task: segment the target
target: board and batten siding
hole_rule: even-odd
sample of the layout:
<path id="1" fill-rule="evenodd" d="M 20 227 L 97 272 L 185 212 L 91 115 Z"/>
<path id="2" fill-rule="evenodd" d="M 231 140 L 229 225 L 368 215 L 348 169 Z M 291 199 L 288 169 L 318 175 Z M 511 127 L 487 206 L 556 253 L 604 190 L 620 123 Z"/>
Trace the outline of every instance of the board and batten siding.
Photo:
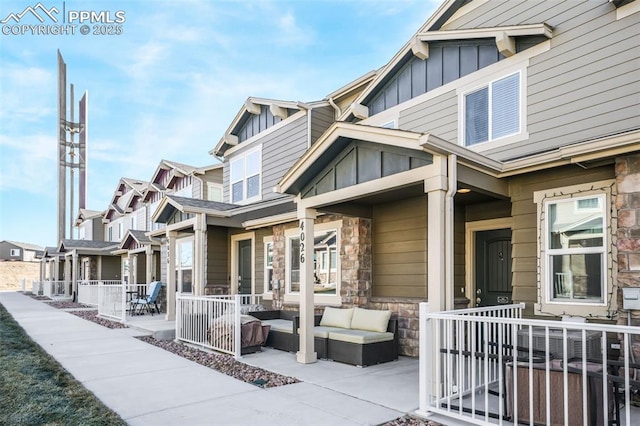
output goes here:
<path id="1" fill-rule="evenodd" d="M 509 182 L 511 196 L 513 225 L 512 240 L 512 272 L 513 298 L 514 302 L 526 302 L 533 303 L 537 302 L 538 286 L 537 266 L 538 262 L 538 227 L 537 206 L 533 200 L 534 191 L 538 191 L 611 179 L 615 178 L 614 165 L 585 170 L 577 166 L 568 166 L 552 170 L 542 171 L 514 177 Z"/>
<path id="2" fill-rule="evenodd" d="M 374 205 L 373 210 L 373 222 L 372 226 L 373 246 L 373 297 L 404 297 L 427 298 L 427 200 L 425 196 L 389 203 Z"/>
<path id="3" fill-rule="evenodd" d="M 305 115 L 251 143 L 247 148 L 248 149 L 262 144 L 262 174 L 261 178 L 262 186 L 261 190 L 263 199 L 271 199 L 280 195 L 273 193 L 273 189 L 278 183 L 284 174 L 305 151 L 307 147 L 307 119 Z M 223 177 L 224 182 L 223 191 L 223 197 L 226 202 L 231 202 L 230 191 L 230 164 L 235 156 L 245 151 L 241 149 L 229 156 L 225 157 Z"/>

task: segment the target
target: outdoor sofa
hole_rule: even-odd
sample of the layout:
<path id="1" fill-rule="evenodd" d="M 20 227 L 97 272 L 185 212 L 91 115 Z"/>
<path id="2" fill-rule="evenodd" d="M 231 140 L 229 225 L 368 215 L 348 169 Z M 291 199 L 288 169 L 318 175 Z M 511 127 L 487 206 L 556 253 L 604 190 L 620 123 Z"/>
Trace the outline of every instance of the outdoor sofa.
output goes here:
<path id="1" fill-rule="evenodd" d="M 340 309 L 327 307 L 322 315 L 314 315 L 314 345 L 318 358 L 331 360 L 364 367 L 398 359 L 398 322 L 396 317 L 392 316 L 390 311 L 374 310 L 359 308 Z M 299 313 L 292 311 L 262 311 L 249 313 L 271 327 L 266 345 L 278 349 L 291 352 L 297 351 L 299 347 Z"/>

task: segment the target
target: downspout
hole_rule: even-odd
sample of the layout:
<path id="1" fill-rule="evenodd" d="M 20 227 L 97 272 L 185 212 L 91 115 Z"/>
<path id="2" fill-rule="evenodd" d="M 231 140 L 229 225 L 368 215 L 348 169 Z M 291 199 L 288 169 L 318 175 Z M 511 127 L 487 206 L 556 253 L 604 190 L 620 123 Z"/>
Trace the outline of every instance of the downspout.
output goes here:
<path id="1" fill-rule="evenodd" d="M 454 301 L 455 297 L 454 290 L 454 199 L 457 189 L 457 156 L 454 154 L 449 154 L 447 164 L 448 187 L 445 196 L 445 291 L 445 309 L 450 310 L 454 309 Z"/>
<path id="2" fill-rule="evenodd" d="M 329 97 L 328 100 L 329 104 L 333 107 L 335 111 L 335 115 L 334 120 L 337 120 L 342 114 L 342 110 L 338 107 L 336 103 L 334 102 L 333 97 Z"/>
<path id="3" fill-rule="evenodd" d="M 312 143 L 311 138 L 311 122 L 312 124 L 311 115 L 312 108 L 302 105 L 302 103 L 298 102 L 297 105 L 299 108 L 305 110 L 307 114 L 307 149 L 309 149 L 310 148 Z"/>

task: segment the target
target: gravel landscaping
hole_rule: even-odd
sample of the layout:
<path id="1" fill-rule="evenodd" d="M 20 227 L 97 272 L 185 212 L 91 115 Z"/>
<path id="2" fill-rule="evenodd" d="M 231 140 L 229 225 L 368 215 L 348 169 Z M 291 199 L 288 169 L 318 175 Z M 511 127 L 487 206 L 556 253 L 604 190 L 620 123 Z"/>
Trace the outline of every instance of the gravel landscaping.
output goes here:
<path id="1" fill-rule="evenodd" d="M 51 306 L 58 309 L 75 309 L 88 308 L 92 308 L 92 306 L 80 303 L 67 301 L 53 301 L 49 302 L 44 302 Z"/>
<path id="2" fill-rule="evenodd" d="M 84 319 L 101 325 L 111 329 L 122 328 L 128 328 L 127 326 L 121 323 L 114 321 L 98 317 L 98 310 L 85 310 L 71 311 L 70 309 L 69 313 L 75 315 Z"/>

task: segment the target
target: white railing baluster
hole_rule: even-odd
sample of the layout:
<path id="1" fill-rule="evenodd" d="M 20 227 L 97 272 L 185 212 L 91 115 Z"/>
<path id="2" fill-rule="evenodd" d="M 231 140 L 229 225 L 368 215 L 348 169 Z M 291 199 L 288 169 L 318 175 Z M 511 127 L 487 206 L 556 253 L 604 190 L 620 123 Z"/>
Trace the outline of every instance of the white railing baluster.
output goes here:
<path id="1" fill-rule="evenodd" d="M 569 423 L 580 422 L 576 417 L 582 415 L 582 423 L 608 423 L 614 420 L 621 424 L 630 425 L 637 421 L 638 414 L 631 403 L 630 390 L 640 387 L 633 374 L 635 365 L 631 355 L 632 338 L 640 338 L 640 328 L 618 325 L 532 319 L 523 319 L 523 303 L 518 305 L 430 313 L 421 311 L 420 330 L 428 326 L 436 335 L 431 337 L 421 333 L 421 353 L 428 352 L 433 344 L 438 345 L 431 350 L 436 357 L 421 359 L 420 385 L 422 390 L 419 413 L 433 412 L 476 424 L 518 422 L 533 424 Z M 620 361 L 610 358 L 607 335 L 618 335 L 620 342 Z M 608 410 L 610 404 L 615 407 L 625 404 L 619 419 Z M 498 386 L 497 396 L 498 406 L 488 396 L 490 387 Z M 585 402 L 579 407 L 571 400 L 577 396 Z M 616 387 L 623 389 L 620 398 L 612 391 Z M 540 383 L 542 392 L 534 389 L 534 383 Z M 527 357 L 518 365 L 518 354 Z M 573 383 L 582 383 L 582 391 L 575 387 Z M 528 391 L 530 397 L 527 401 L 521 398 Z M 596 410 L 598 419 L 589 419 Z M 551 385 L 557 379 L 560 383 Z M 594 396 L 593 389 L 599 389 Z M 619 370 L 619 375 L 611 373 Z"/>

